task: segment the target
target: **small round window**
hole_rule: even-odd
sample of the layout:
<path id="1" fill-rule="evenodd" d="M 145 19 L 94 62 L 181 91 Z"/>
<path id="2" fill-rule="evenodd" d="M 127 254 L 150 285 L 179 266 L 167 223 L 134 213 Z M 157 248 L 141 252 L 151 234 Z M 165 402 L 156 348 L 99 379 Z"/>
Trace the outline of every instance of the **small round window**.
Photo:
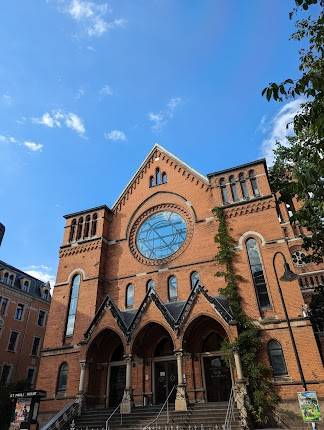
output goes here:
<path id="1" fill-rule="evenodd" d="M 297 266 L 301 266 L 305 265 L 305 260 L 306 256 L 303 252 L 299 251 L 295 251 L 292 255 L 292 259 L 294 264 Z"/>
<path id="2" fill-rule="evenodd" d="M 169 211 L 162 211 L 152 215 L 141 224 L 136 235 L 136 245 L 139 252 L 145 257 L 152 260 L 158 260 L 166 258 L 177 252 L 186 240 L 187 232 L 187 226 L 185 221 L 178 213 Z"/>

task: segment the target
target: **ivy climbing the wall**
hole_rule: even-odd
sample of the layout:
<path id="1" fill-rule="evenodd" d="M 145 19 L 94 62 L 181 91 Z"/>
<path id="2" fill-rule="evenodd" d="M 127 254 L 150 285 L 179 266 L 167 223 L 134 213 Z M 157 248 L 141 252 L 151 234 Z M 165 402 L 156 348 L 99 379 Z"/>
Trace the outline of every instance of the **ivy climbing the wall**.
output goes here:
<path id="1" fill-rule="evenodd" d="M 219 246 L 217 255 L 215 257 L 216 262 L 223 267 L 223 270 L 216 273 L 216 276 L 224 278 L 226 286 L 220 291 L 222 295 L 226 297 L 230 305 L 237 324 L 238 332 L 238 338 L 233 342 L 225 341 L 223 345 L 223 351 L 227 353 L 229 357 L 232 357 L 232 352 L 234 347 L 238 348 L 240 354 L 243 372 L 244 376 L 247 380 L 247 388 L 249 400 L 246 405 L 250 418 L 253 423 L 260 425 L 266 424 L 279 399 L 274 390 L 271 377 L 272 373 L 270 368 L 263 363 L 259 358 L 263 348 L 261 340 L 260 331 L 243 310 L 238 285 L 240 278 L 234 271 L 234 262 L 236 251 L 234 239 L 230 236 L 229 229 L 227 225 L 224 208 L 214 208 L 213 213 L 219 223 L 218 232 L 215 237 L 215 242 Z"/>

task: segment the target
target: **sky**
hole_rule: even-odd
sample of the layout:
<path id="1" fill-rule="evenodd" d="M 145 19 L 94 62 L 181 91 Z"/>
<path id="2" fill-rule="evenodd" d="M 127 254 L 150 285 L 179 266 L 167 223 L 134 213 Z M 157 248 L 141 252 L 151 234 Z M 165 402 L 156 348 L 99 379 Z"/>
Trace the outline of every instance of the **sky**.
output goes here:
<path id="1" fill-rule="evenodd" d="M 270 82 L 298 76 L 298 44 L 288 39 L 294 28 L 287 15 L 294 5 L 293 0 L 92 0 L 2 0 L 0 8 L 0 38 L 1 50 L 0 73 L 0 220 L 7 228 L 0 252 L 0 259 L 47 281 L 54 282 L 64 225 L 63 215 L 104 204 L 110 207 L 155 143 L 159 143 L 194 168 L 204 174 L 264 157 L 271 163 L 274 140 L 285 141 L 286 124 L 298 109 L 300 100 L 283 103 L 267 102 L 261 95 L 262 89 Z"/>

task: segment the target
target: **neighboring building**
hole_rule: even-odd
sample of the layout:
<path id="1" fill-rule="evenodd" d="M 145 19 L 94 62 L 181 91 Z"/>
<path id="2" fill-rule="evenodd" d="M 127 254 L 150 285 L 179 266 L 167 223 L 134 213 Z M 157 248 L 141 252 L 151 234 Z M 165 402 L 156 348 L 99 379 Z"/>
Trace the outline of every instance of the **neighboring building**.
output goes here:
<path id="1" fill-rule="evenodd" d="M 20 381 L 26 381 L 34 388 L 37 375 L 40 357 L 40 353 L 43 343 L 51 298 L 49 285 L 0 260 L 0 386 L 10 383 Z"/>
<path id="2" fill-rule="evenodd" d="M 219 295 L 224 286 L 224 279 L 214 276 L 219 269 L 214 260 L 217 249 L 214 238 L 219 226 L 212 213 L 214 207 L 224 206 L 231 233 L 237 244 L 236 271 L 242 278 L 239 285 L 245 311 L 261 327 L 264 346 L 263 361 L 272 366 L 274 383 L 284 403 L 297 405 L 296 394 L 302 387 L 272 264 L 273 255 L 280 250 L 291 265 L 298 267 L 295 251 L 300 248 L 299 233 L 292 228 L 277 201 L 270 188 L 265 160 L 259 160 L 204 176 L 156 144 L 111 209 L 102 206 L 67 215 L 57 277 L 36 387 L 47 391 L 47 398 L 41 403 L 41 416 L 44 421 L 80 394 L 84 394 L 87 406 L 104 407 L 118 405 L 122 399 L 122 410 L 127 413 L 132 405 L 161 404 L 175 384 L 177 388 L 171 398 L 178 410 L 186 408 L 186 402 L 210 402 L 227 400 L 232 384 L 242 384 L 238 352 L 235 367 L 226 367 L 220 348 L 223 338 L 233 340 L 237 337 L 237 328 L 227 301 Z M 320 399 L 324 399 L 324 372 L 319 351 L 309 319 L 305 315 L 304 301 L 298 281 L 281 284 L 308 388 L 317 391 Z M 276 265 L 280 277 L 283 272 L 283 263 L 278 257 Z"/>

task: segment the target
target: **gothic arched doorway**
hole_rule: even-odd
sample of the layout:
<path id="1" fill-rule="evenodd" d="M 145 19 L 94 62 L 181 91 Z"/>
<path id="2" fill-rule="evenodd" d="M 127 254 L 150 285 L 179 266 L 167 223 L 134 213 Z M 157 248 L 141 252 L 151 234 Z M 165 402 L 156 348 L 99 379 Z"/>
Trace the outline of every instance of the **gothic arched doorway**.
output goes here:
<path id="1" fill-rule="evenodd" d="M 183 350 L 191 356 L 192 360 L 193 373 L 196 368 L 197 379 L 193 381 L 188 381 L 188 385 L 190 384 L 195 391 L 199 385 L 203 389 L 204 398 L 194 400 L 204 400 L 208 402 L 213 402 L 226 401 L 229 399 L 232 383 L 231 369 L 229 368 L 221 351 L 222 341 L 228 337 L 223 327 L 215 320 L 207 316 L 199 316 L 190 323 L 185 332 L 183 338 Z"/>
<path id="2" fill-rule="evenodd" d="M 132 354 L 136 357 L 142 360 L 143 366 L 143 404 L 162 404 L 170 393 L 175 385 L 177 385 L 177 368 L 176 359 L 174 355 L 174 344 L 170 335 L 167 330 L 157 323 L 149 323 L 138 333 L 134 341 Z M 170 402 L 175 402 L 176 389 L 174 389 L 170 397 Z"/>
<path id="3" fill-rule="evenodd" d="M 124 349 L 121 339 L 114 331 L 107 329 L 99 333 L 93 341 L 90 346 L 87 353 L 87 361 L 89 364 L 89 378 L 87 394 L 87 404 L 105 407 L 110 406 L 116 406 L 121 402 L 125 387 L 125 372 Z"/>

